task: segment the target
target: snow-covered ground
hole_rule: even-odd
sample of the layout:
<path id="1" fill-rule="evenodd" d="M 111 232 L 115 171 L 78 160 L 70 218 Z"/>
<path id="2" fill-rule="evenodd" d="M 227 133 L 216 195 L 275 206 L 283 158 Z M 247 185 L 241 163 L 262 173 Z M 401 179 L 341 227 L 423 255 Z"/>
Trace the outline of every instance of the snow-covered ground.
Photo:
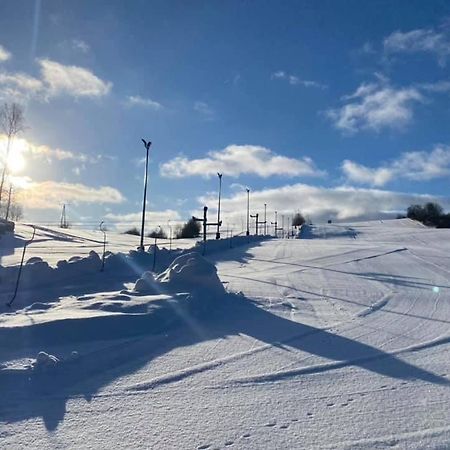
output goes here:
<path id="1" fill-rule="evenodd" d="M 0 448 L 228 448 L 232 449 L 265 448 L 383 448 L 414 449 L 450 447 L 450 326 L 450 230 L 428 229 L 407 219 L 401 220 L 315 226 L 303 229 L 303 239 L 267 240 L 209 254 L 210 265 L 198 253 L 182 256 L 157 277 L 149 273 L 124 280 L 116 277 L 98 290 L 92 280 L 83 288 L 83 278 L 72 286 L 73 294 L 50 291 L 47 286 L 33 290 L 33 301 L 0 315 Z M 73 255 L 87 256 L 91 247 L 82 255 L 49 235 L 41 250 L 30 253 L 54 264 Z M 12 254 L 3 256 L 2 265 L 13 262 Z M 63 253 L 54 257 L 52 248 Z"/>

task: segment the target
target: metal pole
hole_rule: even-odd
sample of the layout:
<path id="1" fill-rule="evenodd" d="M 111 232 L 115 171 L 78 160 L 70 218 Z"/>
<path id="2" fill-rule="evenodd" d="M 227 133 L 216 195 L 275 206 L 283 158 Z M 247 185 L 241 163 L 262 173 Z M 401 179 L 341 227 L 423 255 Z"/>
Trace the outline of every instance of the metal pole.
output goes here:
<path id="1" fill-rule="evenodd" d="M 250 189 L 248 188 L 246 189 L 247 193 L 247 227 L 246 234 L 248 237 L 250 233 L 249 230 L 249 195 Z"/>
<path id="2" fill-rule="evenodd" d="M 275 223 L 274 221 L 275 230 L 274 235 L 275 233 L 275 237 L 278 237 L 278 228 L 277 215 L 277 211 L 275 211 Z"/>
<path id="3" fill-rule="evenodd" d="M 143 204 L 142 215 L 141 234 L 140 245 L 139 250 L 144 251 L 144 235 L 145 221 L 146 199 L 147 191 L 148 169 L 148 165 L 149 149 L 152 143 L 150 141 L 146 142 L 143 138 L 142 141 L 143 142 L 146 149 L 146 161 L 145 170 L 144 187 Z"/>
<path id="4" fill-rule="evenodd" d="M 169 250 L 173 249 L 172 248 L 172 228 L 170 223 L 170 219 L 168 220 L 169 232 Z"/>
<path id="5" fill-rule="evenodd" d="M 100 231 L 102 231 L 104 236 L 103 245 L 102 263 L 100 272 L 101 271 L 102 273 L 104 270 L 105 261 L 106 243 L 106 231 L 103 227 L 103 223 L 105 223 L 102 221 L 99 226 Z"/>
<path id="6" fill-rule="evenodd" d="M 218 173 L 217 174 L 219 178 L 219 190 L 218 203 L 218 207 L 217 226 L 216 239 L 220 239 L 220 217 L 221 197 L 221 193 L 222 179 L 222 175 L 224 174 Z"/>
<path id="7" fill-rule="evenodd" d="M 161 230 L 161 228 L 158 224 L 158 226 L 155 233 L 154 241 L 153 258 L 153 265 L 152 269 L 153 273 L 155 271 L 156 263 L 157 244 L 157 238 L 158 234 Z M 159 227 L 159 231 L 158 230 Z"/>
<path id="8" fill-rule="evenodd" d="M 29 241 L 25 242 L 22 255 L 21 262 L 20 264 L 17 278 L 14 292 L 13 296 L 10 301 L 6 304 L 10 308 L 17 295 L 22 269 L 27 246 L 33 242 L 35 236 L 36 230 L 35 226 L 33 225 L 32 224 L 33 232 L 32 236 Z"/>
<path id="9" fill-rule="evenodd" d="M 264 235 L 267 235 L 267 213 L 266 215 L 267 209 L 267 205 L 265 202 L 264 207 Z"/>

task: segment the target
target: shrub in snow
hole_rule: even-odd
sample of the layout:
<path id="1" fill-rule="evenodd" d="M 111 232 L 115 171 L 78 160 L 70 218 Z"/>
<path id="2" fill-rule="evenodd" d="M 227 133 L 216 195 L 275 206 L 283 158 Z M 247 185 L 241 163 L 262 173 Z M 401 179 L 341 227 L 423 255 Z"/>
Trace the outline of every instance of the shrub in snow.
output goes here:
<path id="1" fill-rule="evenodd" d="M 43 351 L 40 351 L 37 356 L 36 359 L 35 363 L 33 364 L 33 368 L 36 369 L 45 369 L 50 368 L 55 366 L 59 363 L 59 359 L 55 356 L 47 353 Z"/>

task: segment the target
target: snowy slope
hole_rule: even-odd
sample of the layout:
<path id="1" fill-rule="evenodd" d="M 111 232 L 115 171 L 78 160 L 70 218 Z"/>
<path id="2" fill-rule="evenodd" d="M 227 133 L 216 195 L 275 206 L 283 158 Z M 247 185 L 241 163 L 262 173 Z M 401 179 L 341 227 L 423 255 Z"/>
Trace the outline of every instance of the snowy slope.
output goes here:
<path id="1" fill-rule="evenodd" d="M 176 283 L 162 293 L 133 291 L 94 293 L 43 304 L 0 316 L 0 387 L 2 399 L 0 410 L 0 445 L 4 448 L 271 448 L 384 448 L 413 449 L 450 447 L 450 427 L 448 405 L 450 398 L 450 293 L 450 231 L 428 229 L 408 220 L 329 225 L 308 229 L 309 239 L 272 240 L 215 253 L 209 257 L 216 265 L 220 279 L 230 294 L 225 295 L 207 287 L 201 289 Z M 63 361 L 48 370 L 27 369 L 41 349 Z M 197 292 L 195 307 L 181 307 L 189 297 L 180 291 Z M 163 312 L 160 318 L 178 317 L 175 322 L 155 319 L 153 308 Z M 215 274 L 205 266 L 196 272 Z M 114 321 L 99 326 L 98 319 Z"/>

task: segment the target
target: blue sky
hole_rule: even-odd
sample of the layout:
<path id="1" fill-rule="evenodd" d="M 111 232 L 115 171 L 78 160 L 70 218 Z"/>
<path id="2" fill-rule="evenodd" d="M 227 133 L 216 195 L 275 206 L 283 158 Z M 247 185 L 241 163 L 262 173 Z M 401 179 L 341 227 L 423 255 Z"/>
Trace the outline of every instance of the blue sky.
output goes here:
<path id="1" fill-rule="evenodd" d="M 217 194 L 217 171 L 223 171 L 224 222 L 240 229 L 245 213 L 245 186 L 252 188 L 252 212 L 261 212 L 264 204 L 287 215 L 300 210 L 317 220 L 349 220 L 385 216 L 405 209 L 410 203 L 434 200 L 449 208 L 448 185 L 450 170 L 450 77 L 450 3 L 443 1 L 284 1 L 175 2 L 171 1 L 58 1 L 2 0 L 0 7 L 0 100 L 23 103 L 28 126 L 17 149 L 27 165 L 12 176 L 29 220 L 58 221 L 62 203 L 66 202 L 72 222 L 96 223 L 103 219 L 123 227 L 137 221 L 141 203 L 144 147 L 140 138 L 152 139 L 149 194 L 149 227 L 172 220 L 183 220 L 200 211 L 205 202 L 214 211 Z"/>

